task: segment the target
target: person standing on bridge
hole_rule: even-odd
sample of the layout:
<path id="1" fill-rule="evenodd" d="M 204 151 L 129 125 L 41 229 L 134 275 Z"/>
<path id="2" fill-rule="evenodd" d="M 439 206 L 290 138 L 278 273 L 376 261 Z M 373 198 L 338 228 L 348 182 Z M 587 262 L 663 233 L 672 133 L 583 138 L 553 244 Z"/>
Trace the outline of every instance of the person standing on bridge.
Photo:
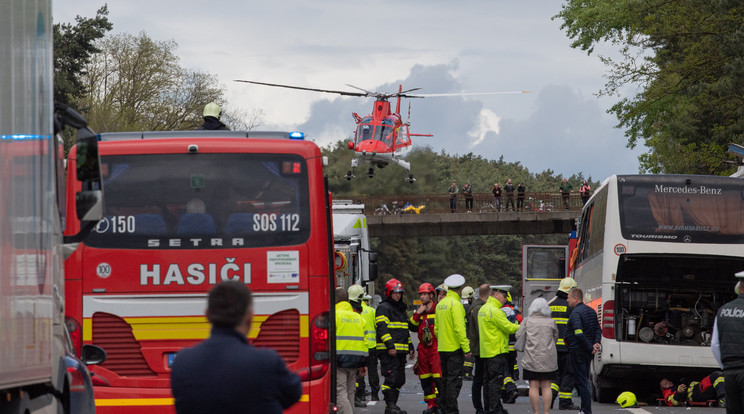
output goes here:
<path id="1" fill-rule="evenodd" d="M 520 182 L 517 187 L 517 210 L 519 211 L 523 211 L 526 189 L 524 183 Z"/>
<path id="2" fill-rule="evenodd" d="M 452 213 L 455 213 L 457 204 L 457 198 L 458 188 L 456 184 L 453 180 L 452 185 L 448 188 L 449 198 L 450 208 Z"/>
<path id="3" fill-rule="evenodd" d="M 515 189 L 512 183 L 511 179 L 508 179 L 506 184 L 504 188 L 506 195 L 506 203 L 504 209 L 507 211 L 514 211 L 515 207 L 514 202 L 514 191 Z"/>
<path id="4" fill-rule="evenodd" d="M 217 104 L 213 102 L 207 103 L 204 108 L 203 115 L 204 122 L 197 130 L 229 130 L 229 128 L 223 123 L 220 120 L 222 113 L 222 108 Z"/>
<path id="5" fill-rule="evenodd" d="M 435 316 L 435 334 L 438 339 L 438 350 L 444 378 L 440 392 L 440 404 L 446 414 L 459 414 L 457 399 L 462 386 L 462 369 L 465 357 L 472 356 L 466 332 L 465 319 L 465 311 L 460 298 L 460 293 L 465 282 L 465 278 L 459 274 L 454 274 L 447 277 L 444 282 L 448 289 L 446 297 L 437 304 Z"/>
<path id="6" fill-rule="evenodd" d="M 567 323 L 565 340 L 569 348 L 569 358 L 575 381 L 575 385 L 581 398 L 581 411 L 585 414 L 591 414 L 591 393 L 589 379 L 589 370 L 594 354 L 600 350 L 601 331 L 596 311 L 583 303 L 583 291 L 578 288 L 571 288 L 567 298 L 568 303 L 572 310 Z"/>
<path id="7" fill-rule="evenodd" d="M 735 274 L 739 280 L 735 287 L 737 298 L 721 307 L 715 319 L 711 342 L 712 352 L 724 372 L 725 383 L 726 405 L 727 414 L 744 413 L 744 346 L 741 346 L 744 342 L 744 272 L 740 272 Z"/>
<path id="8" fill-rule="evenodd" d="M 473 208 L 473 197 L 472 188 L 470 184 L 466 183 L 463 188 L 462 193 L 464 195 L 465 201 L 465 207 L 468 213 L 471 213 Z"/>
<path id="9" fill-rule="evenodd" d="M 586 204 L 590 196 L 591 192 L 591 188 L 589 184 L 588 184 L 586 180 L 583 180 L 579 190 L 582 201 L 582 206 Z"/>
<path id="10" fill-rule="evenodd" d="M 563 178 L 559 188 L 562 198 L 564 208 L 567 210 L 569 209 L 569 203 L 570 195 L 573 191 L 573 185 L 568 182 L 566 178 Z"/>
<path id="11" fill-rule="evenodd" d="M 501 207 L 502 203 L 501 204 L 502 189 L 499 184 L 500 183 L 495 183 L 493 187 L 492 188 L 492 192 L 494 196 L 495 200 L 495 207 L 497 211 L 501 211 Z"/>
<path id="12" fill-rule="evenodd" d="M 302 395 L 302 384 L 299 376 L 289 371 L 283 360 L 274 349 L 252 347 L 247 340 L 253 317 L 253 304 L 251 292 L 242 282 L 228 281 L 217 284 L 208 293 L 206 316 L 212 326 L 210 337 L 192 348 L 186 348 L 179 351 L 173 363 L 171 378 L 171 386 L 177 414 L 224 413 L 270 413 L 280 414 L 298 401 Z"/>

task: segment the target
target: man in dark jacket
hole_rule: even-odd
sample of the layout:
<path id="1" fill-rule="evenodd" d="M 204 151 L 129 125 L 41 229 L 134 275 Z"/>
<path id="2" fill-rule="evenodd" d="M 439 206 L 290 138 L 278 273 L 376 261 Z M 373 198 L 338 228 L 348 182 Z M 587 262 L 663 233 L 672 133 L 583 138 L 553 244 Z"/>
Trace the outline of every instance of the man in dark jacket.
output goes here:
<path id="1" fill-rule="evenodd" d="M 737 298 L 721 307 L 718 311 L 714 324 L 711 345 L 712 352 L 724 372 L 727 414 L 744 412 L 744 349 L 742 345 L 744 341 L 744 272 L 740 272 L 735 275 L 740 279 L 735 288 Z"/>
<path id="2" fill-rule="evenodd" d="M 578 288 L 572 288 L 568 294 L 567 301 L 572 310 L 566 326 L 565 340 L 569 349 L 569 358 L 575 381 L 575 385 L 581 398 L 581 411 L 585 414 L 591 414 L 591 393 L 589 381 L 589 370 L 593 356 L 600 348 L 601 332 L 598 321 L 597 313 L 591 308 L 583 303 L 583 291 Z"/>
<path id="3" fill-rule="evenodd" d="M 569 358 L 569 349 L 565 342 L 566 327 L 571 311 L 567 301 L 568 293 L 571 288 L 577 287 L 577 284 L 573 278 L 568 277 L 561 280 L 557 293 L 548 303 L 551 310 L 551 316 L 555 323 L 559 331 L 559 335 L 556 345 L 558 360 L 558 377 L 551 383 L 552 393 L 551 407 L 557 395 L 559 402 L 559 410 L 572 410 L 577 411 L 581 408 L 573 404 L 572 397 L 572 393 L 574 384 L 573 375 L 568 362 Z"/>
<path id="4" fill-rule="evenodd" d="M 405 382 L 405 375 L 406 355 L 413 359 L 414 351 L 408 329 L 407 306 L 402 300 L 403 286 L 397 279 L 391 279 L 385 285 L 385 293 L 387 297 L 376 309 L 376 323 L 377 349 L 384 381 L 382 387 L 382 391 L 386 405 L 385 414 L 407 414 L 397 406 L 400 390 Z"/>
<path id="5" fill-rule="evenodd" d="M 203 116 L 204 122 L 197 130 L 230 130 L 227 126 L 220 121 L 222 110 L 220 106 L 213 102 L 211 102 L 204 106 Z"/>
<path id="6" fill-rule="evenodd" d="M 302 394 L 302 385 L 299 377 L 288 370 L 283 360 L 274 350 L 252 347 L 246 339 L 251 325 L 253 314 L 251 292 L 242 282 L 228 281 L 219 284 L 210 290 L 208 297 L 207 318 L 212 325 L 212 330 L 209 338 L 192 348 L 182 349 L 174 360 L 171 377 L 171 386 L 175 401 L 176 413 L 182 414 L 218 412 L 223 413 L 281 413 L 299 400 Z"/>
<path id="7" fill-rule="evenodd" d="M 467 320 L 466 329 L 471 351 L 475 360 L 472 388 L 472 402 L 477 414 L 484 414 L 483 395 L 483 388 L 485 361 L 480 358 L 480 351 L 478 325 L 477 317 L 481 307 L 484 305 L 490 295 L 491 290 L 489 284 L 483 284 L 478 287 L 477 296 L 469 310 L 466 314 Z"/>

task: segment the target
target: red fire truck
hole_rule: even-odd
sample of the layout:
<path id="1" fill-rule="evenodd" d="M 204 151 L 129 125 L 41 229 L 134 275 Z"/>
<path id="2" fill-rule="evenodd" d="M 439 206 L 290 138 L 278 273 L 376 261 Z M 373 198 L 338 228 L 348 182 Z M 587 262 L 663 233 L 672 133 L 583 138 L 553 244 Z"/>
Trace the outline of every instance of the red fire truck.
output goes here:
<path id="1" fill-rule="evenodd" d="M 334 282 L 332 267 L 333 240 L 331 231 L 329 199 L 323 173 L 324 161 L 316 144 L 303 140 L 301 134 L 224 131 L 183 131 L 101 134 L 99 146 L 103 184 L 107 194 L 104 218 L 66 260 L 66 299 L 68 326 L 74 326 L 72 334 L 78 345 L 91 343 L 103 347 L 109 355 L 105 363 L 93 367 L 96 403 L 99 413 L 153 413 L 174 412 L 169 378 L 171 366 L 177 350 L 194 345 L 209 336 L 210 328 L 205 316 L 207 290 L 223 280 L 241 280 L 254 292 L 255 316 L 249 339 L 254 346 L 274 348 L 303 380 L 303 398 L 287 412 L 294 413 L 326 412 L 331 402 L 331 379 L 329 313 Z M 68 190 L 68 212 L 76 212 L 74 179 Z M 68 214 L 69 232 L 76 232 L 78 223 L 74 214 Z M 77 154 L 70 152 L 69 171 L 74 174 Z"/>

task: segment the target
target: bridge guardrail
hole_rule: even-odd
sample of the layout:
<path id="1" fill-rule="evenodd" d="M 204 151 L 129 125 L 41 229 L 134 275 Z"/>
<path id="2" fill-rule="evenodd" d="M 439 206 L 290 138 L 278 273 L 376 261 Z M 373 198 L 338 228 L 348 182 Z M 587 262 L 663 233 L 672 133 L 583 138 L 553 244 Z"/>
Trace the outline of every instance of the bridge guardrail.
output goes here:
<path id="1" fill-rule="evenodd" d="M 450 213 L 450 197 L 446 194 L 414 194 L 412 195 L 355 196 L 333 195 L 337 199 L 350 199 L 365 205 L 365 215 L 420 214 Z M 516 208 L 518 200 L 516 192 L 513 199 L 514 210 L 506 210 L 507 198 L 504 194 L 501 198 L 501 209 L 497 208 L 494 196 L 490 193 L 473 193 L 473 204 L 472 213 L 492 213 L 496 214 L 502 211 L 529 212 L 543 212 L 572 210 L 577 211 L 581 209 L 583 205 L 581 197 L 578 193 L 569 194 L 567 209 L 564 205 L 563 196 L 558 192 L 525 192 L 524 205 L 520 210 Z M 456 198 L 457 207 L 454 214 L 467 214 L 469 210 L 465 209 L 465 197 L 459 193 Z M 407 204 L 414 206 L 404 211 Z"/>

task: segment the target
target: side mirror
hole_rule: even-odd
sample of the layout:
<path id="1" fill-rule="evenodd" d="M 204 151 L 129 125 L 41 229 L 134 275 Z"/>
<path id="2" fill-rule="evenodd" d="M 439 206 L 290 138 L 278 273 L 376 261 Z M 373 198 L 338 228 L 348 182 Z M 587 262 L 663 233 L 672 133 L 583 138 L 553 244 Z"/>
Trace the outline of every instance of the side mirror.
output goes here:
<path id="1" fill-rule="evenodd" d="M 107 355 L 106 351 L 102 348 L 96 345 L 84 344 L 82 350 L 82 361 L 87 365 L 94 365 L 103 363 L 107 359 Z"/>
<path id="2" fill-rule="evenodd" d="M 96 134 L 86 126 L 78 131 L 77 142 L 77 176 L 78 180 L 84 183 L 83 190 L 87 190 L 100 189 L 101 176 L 100 161 L 98 150 L 98 140 Z"/>
<path id="3" fill-rule="evenodd" d="M 378 266 L 377 259 L 378 261 L 378 256 L 377 252 L 369 252 L 369 281 L 374 281 L 377 279 L 378 275 Z"/>

